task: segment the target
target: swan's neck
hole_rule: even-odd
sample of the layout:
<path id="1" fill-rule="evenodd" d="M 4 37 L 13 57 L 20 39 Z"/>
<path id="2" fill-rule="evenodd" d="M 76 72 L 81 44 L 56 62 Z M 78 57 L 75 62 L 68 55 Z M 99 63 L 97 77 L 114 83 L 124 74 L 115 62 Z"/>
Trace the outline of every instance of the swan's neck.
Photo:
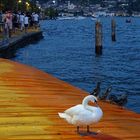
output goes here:
<path id="1" fill-rule="evenodd" d="M 84 108 L 89 109 L 90 109 L 90 106 L 88 104 L 89 101 L 91 101 L 96 104 L 96 108 L 97 107 L 99 106 L 95 103 L 94 96 L 92 95 L 90 96 L 88 96 L 83 99 L 82 104 Z M 92 96 L 94 97 L 91 97 Z"/>
<path id="2" fill-rule="evenodd" d="M 82 103 L 82 104 L 84 108 L 88 108 L 89 105 L 88 104 L 89 100 L 85 100 L 85 98 Z"/>

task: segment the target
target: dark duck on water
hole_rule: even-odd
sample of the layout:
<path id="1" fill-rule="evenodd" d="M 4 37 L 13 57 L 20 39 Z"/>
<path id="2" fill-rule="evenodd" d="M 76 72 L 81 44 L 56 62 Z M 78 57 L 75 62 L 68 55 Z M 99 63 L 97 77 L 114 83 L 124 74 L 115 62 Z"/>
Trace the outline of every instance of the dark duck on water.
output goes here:
<path id="1" fill-rule="evenodd" d="M 116 104 L 120 106 L 124 106 L 127 102 L 127 94 L 117 95 L 113 95 L 113 94 L 109 96 L 109 99 L 110 103 Z"/>
<path id="2" fill-rule="evenodd" d="M 127 94 L 115 95 L 114 94 L 108 95 L 111 93 L 112 89 L 112 87 L 111 86 L 106 89 L 104 93 L 100 94 L 100 84 L 102 83 L 98 82 L 95 88 L 95 89 L 89 94 L 94 96 L 101 100 L 105 101 L 109 101 L 110 103 L 115 104 L 120 106 L 124 106 L 127 102 Z"/>
<path id="3" fill-rule="evenodd" d="M 99 99 L 102 100 L 106 100 L 112 89 L 112 87 L 108 87 L 105 92 L 100 95 L 99 94 Z"/>
<path id="4" fill-rule="evenodd" d="M 100 87 L 101 83 L 99 82 L 98 82 L 95 88 L 91 93 L 90 95 L 94 95 L 94 96 L 98 97 L 100 93 Z"/>

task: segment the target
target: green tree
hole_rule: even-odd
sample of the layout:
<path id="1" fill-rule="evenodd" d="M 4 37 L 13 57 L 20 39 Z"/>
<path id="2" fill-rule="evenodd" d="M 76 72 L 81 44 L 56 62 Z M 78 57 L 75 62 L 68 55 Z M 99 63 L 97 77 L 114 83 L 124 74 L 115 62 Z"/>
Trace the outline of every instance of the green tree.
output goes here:
<path id="1" fill-rule="evenodd" d="M 16 9 L 16 5 L 17 7 L 16 2 L 17 4 L 16 0 L 0 0 L 1 2 L 1 10 L 12 10 Z"/>
<path id="2" fill-rule="evenodd" d="M 32 11 L 39 12 L 40 11 L 38 7 L 37 8 L 35 3 L 36 2 L 34 2 L 30 0 L 21 0 L 20 4 L 19 1 L 20 0 L 0 0 L 0 10 L 4 10 L 5 11 L 9 10 L 13 11 L 17 10 L 26 11 Z M 26 3 L 27 1 L 29 4 L 28 6 Z"/>
<path id="3" fill-rule="evenodd" d="M 45 10 L 45 15 L 49 17 L 51 19 L 55 19 L 58 15 L 58 11 L 53 8 L 49 8 Z"/>

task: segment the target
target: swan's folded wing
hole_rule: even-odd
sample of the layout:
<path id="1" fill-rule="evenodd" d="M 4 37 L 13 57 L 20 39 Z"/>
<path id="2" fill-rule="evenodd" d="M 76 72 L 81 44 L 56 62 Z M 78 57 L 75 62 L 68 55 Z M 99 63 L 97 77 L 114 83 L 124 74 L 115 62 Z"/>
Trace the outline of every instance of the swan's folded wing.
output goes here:
<path id="1" fill-rule="evenodd" d="M 71 116 L 76 115 L 78 115 L 86 110 L 84 108 L 81 104 L 78 105 L 74 106 L 64 111 L 65 113 Z"/>

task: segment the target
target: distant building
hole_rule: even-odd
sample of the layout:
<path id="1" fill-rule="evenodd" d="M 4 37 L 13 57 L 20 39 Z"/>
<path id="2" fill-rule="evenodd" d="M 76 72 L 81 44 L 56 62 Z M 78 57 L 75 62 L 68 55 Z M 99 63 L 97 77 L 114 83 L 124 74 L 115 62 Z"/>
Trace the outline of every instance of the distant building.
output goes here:
<path id="1" fill-rule="evenodd" d="M 72 3 L 71 4 L 69 0 L 68 2 L 68 9 L 71 10 L 75 8 L 77 6 L 75 5 Z"/>

